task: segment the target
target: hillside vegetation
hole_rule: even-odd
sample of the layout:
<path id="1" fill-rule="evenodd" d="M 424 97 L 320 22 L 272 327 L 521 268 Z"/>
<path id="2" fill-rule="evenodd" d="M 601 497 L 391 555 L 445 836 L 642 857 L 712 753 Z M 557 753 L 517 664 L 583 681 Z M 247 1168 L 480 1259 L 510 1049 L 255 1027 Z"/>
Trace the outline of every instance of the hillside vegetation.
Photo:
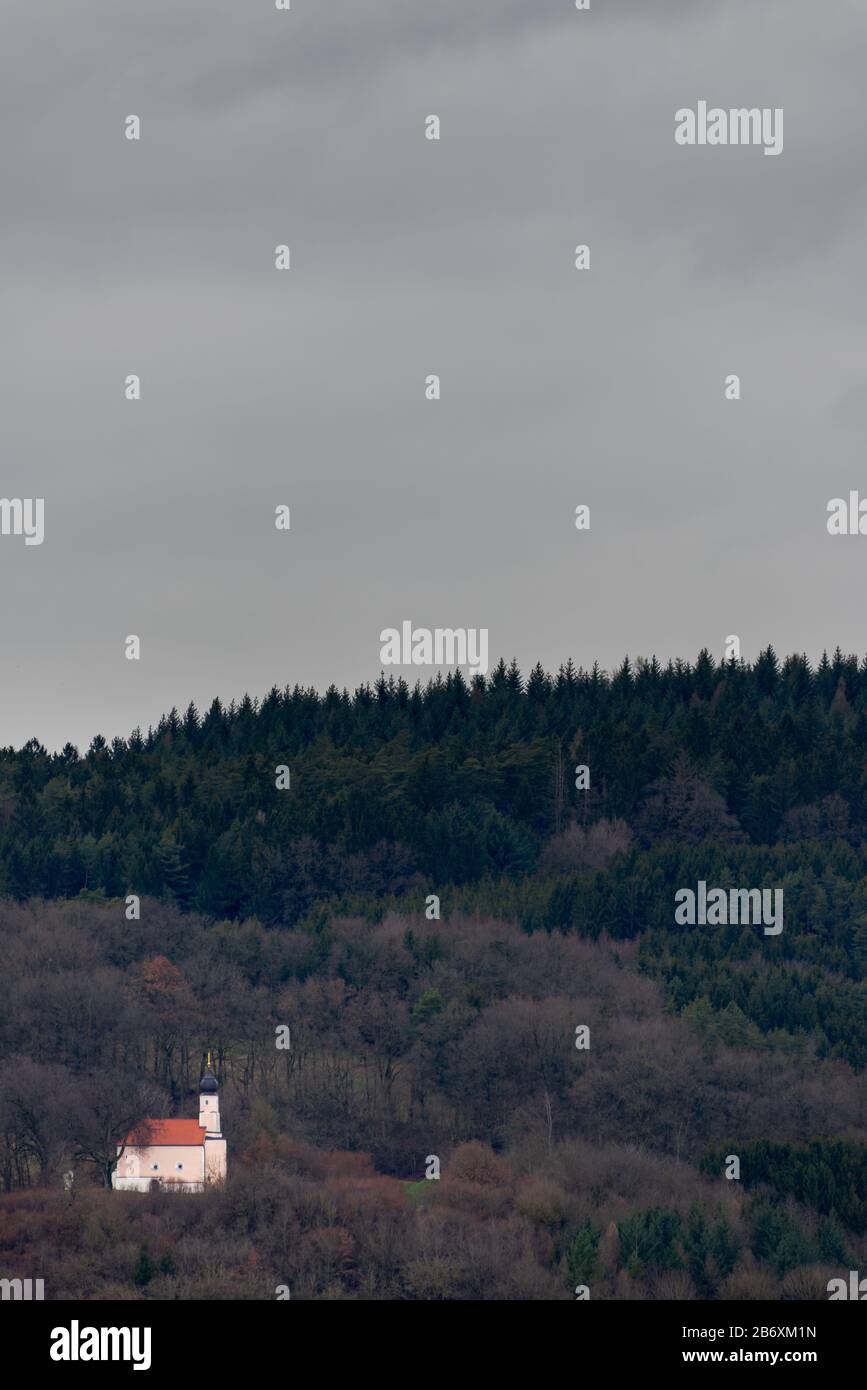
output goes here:
<path id="1" fill-rule="evenodd" d="M 50 755 L 36 743 L 0 754 L 0 970 L 7 992 L 0 1033 L 0 1274 L 54 1268 L 52 1297 L 273 1297 L 279 1284 L 301 1298 L 568 1298 L 584 1282 L 601 1298 L 825 1297 L 827 1280 L 867 1260 L 867 666 L 838 653 L 815 669 L 767 650 L 755 664 L 626 662 L 614 675 L 565 667 L 554 678 L 501 665 L 469 686 L 457 675 L 414 690 L 385 680 L 354 694 L 292 690 L 162 720 L 149 734 Z M 144 1114 L 192 1114 L 205 1049 L 215 1052 L 231 1166 L 227 1189 L 197 1197 L 107 1192 L 117 1143 Z M 674 894 L 699 883 L 784 890 L 784 929 L 675 925 Z M 723 1177 L 730 1154 L 741 1157 L 741 1181 Z M 290 768 L 291 787 L 276 788 L 278 766 Z M 441 1178 L 424 1177 L 436 1156 Z"/>

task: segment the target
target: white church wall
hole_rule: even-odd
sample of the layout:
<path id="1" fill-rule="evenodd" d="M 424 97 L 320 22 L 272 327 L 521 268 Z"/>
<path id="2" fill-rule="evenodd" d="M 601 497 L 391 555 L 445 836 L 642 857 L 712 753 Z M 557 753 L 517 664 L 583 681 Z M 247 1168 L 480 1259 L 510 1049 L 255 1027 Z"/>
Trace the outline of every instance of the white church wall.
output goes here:
<path id="1" fill-rule="evenodd" d="M 206 1178 L 208 1182 L 217 1182 L 224 1181 L 227 1175 L 227 1144 L 225 1139 L 206 1138 L 204 1146 Z"/>
<path id="2" fill-rule="evenodd" d="M 205 1174 L 203 1147 L 190 1145 L 161 1145 L 147 1148 L 129 1148 L 123 1153 L 115 1170 L 116 1186 L 122 1188 L 144 1181 L 146 1189 L 153 1178 L 172 1183 L 203 1183 Z"/>

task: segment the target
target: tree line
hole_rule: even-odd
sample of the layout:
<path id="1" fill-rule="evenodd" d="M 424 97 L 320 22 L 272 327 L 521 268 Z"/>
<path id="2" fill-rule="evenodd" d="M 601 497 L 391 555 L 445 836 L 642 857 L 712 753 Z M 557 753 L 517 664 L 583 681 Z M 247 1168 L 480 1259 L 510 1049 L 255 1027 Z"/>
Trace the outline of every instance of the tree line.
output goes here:
<path id="1" fill-rule="evenodd" d="M 564 665 L 553 678 L 537 666 L 525 680 L 513 661 L 467 684 L 459 672 L 412 689 L 394 678 L 348 691 L 274 688 L 262 699 L 169 713 L 150 731 L 108 741 L 97 735 L 84 755 L 70 745 L 51 755 L 36 741 L 0 752 L 0 891 L 19 898 L 73 896 L 82 890 L 169 895 L 184 908 L 221 916 L 289 923 L 301 919 L 315 902 L 354 893 L 379 897 L 415 888 L 421 880 L 461 884 L 533 874 L 543 861 L 547 840 L 573 822 L 625 821 L 646 845 L 679 836 L 686 818 L 689 834 L 763 846 L 816 839 L 860 846 L 867 817 L 867 666 L 837 652 L 813 670 L 802 656 L 778 660 L 770 647 L 753 663 L 713 661 L 705 650 L 694 663 L 627 660 L 612 674 Z M 686 811 L 659 797 L 678 757 L 696 771 L 703 788 Z M 275 769 L 291 767 L 291 791 L 277 790 Z M 589 789 L 575 789 L 577 766 L 589 768 Z"/>

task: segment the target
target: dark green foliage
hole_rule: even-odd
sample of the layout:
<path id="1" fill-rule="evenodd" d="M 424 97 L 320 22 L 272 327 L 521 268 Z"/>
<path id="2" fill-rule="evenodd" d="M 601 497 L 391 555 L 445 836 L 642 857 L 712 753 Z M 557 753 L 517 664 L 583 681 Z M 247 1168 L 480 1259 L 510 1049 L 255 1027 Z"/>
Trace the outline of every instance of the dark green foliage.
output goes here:
<path id="1" fill-rule="evenodd" d="M 669 1270 L 681 1267 L 683 1262 L 679 1244 L 682 1231 L 682 1221 L 678 1212 L 659 1207 L 654 1207 L 633 1214 L 623 1220 L 618 1227 L 620 1251 L 620 1262 L 633 1276 L 638 1277 L 650 1270 Z"/>
<path id="2" fill-rule="evenodd" d="M 157 1270 L 151 1258 L 147 1244 L 143 1244 L 140 1249 L 138 1259 L 132 1274 L 132 1282 L 141 1288 L 147 1286 L 155 1276 Z"/>
<path id="3" fill-rule="evenodd" d="M 590 1221 L 586 1221 L 577 1230 L 567 1250 L 567 1264 L 570 1280 L 574 1284 L 586 1284 L 591 1280 L 596 1269 L 597 1253 L 601 1232 Z"/>
<path id="4" fill-rule="evenodd" d="M 739 1252 L 739 1243 L 729 1223 L 721 1213 L 710 1218 L 700 1206 L 696 1205 L 690 1211 L 683 1240 L 687 1268 L 700 1297 L 705 1298 L 713 1296 L 720 1284 L 733 1271 Z"/>
<path id="5" fill-rule="evenodd" d="M 809 1264 L 818 1257 L 814 1243 L 803 1229 L 797 1225 L 781 1205 L 761 1202 L 754 1208 L 753 1218 L 752 1250 L 756 1258 L 772 1265 L 778 1275 L 782 1276 L 800 1264 Z"/>
<path id="6" fill-rule="evenodd" d="M 701 1162 L 701 1169 L 710 1176 L 719 1176 L 723 1171 L 726 1153 L 738 1154 L 741 1161 L 740 1180 L 746 1190 L 767 1186 L 778 1198 L 792 1197 L 837 1221 L 824 1227 L 824 1244 L 839 1243 L 839 1221 L 847 1228 L 859 1233 L 867 1231 L 867 1144 L 855 1141 L 834 1141 L 816 1140 L 808 1144 L 779 1143 L 764 1139 L 716 1149 L 705 1155 Z"/>

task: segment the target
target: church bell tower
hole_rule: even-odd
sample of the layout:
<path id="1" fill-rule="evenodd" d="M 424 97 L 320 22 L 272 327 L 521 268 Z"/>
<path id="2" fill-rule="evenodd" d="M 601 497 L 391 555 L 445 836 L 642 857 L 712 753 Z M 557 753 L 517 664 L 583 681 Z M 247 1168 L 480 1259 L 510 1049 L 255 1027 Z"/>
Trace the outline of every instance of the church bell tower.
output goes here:
<path id="1" fill-rule="evenodd" d="M 208 1051 L 207 1066 L 200 1083 L 200 1099 L 199 1124 L 205 1128 L 207 1137 L 222 1138 L 218 1092 L 218 1083 L 212 1068 L 211 1053 Z"/>
<path id="2" fill-rule="evenodd" d="M 200 1098 L 199 1123 L 205 1130 L 203 1146 L 204 1150 L 204 1179 L 205 1185 L 225 1182 L 227 1174 L 227 1143 L 222 1133 L 218 1094 L 219 1086 L 212 1066 L 211 1055 L 209 1051 L 205 1071 L 200 1082 Z"/>

